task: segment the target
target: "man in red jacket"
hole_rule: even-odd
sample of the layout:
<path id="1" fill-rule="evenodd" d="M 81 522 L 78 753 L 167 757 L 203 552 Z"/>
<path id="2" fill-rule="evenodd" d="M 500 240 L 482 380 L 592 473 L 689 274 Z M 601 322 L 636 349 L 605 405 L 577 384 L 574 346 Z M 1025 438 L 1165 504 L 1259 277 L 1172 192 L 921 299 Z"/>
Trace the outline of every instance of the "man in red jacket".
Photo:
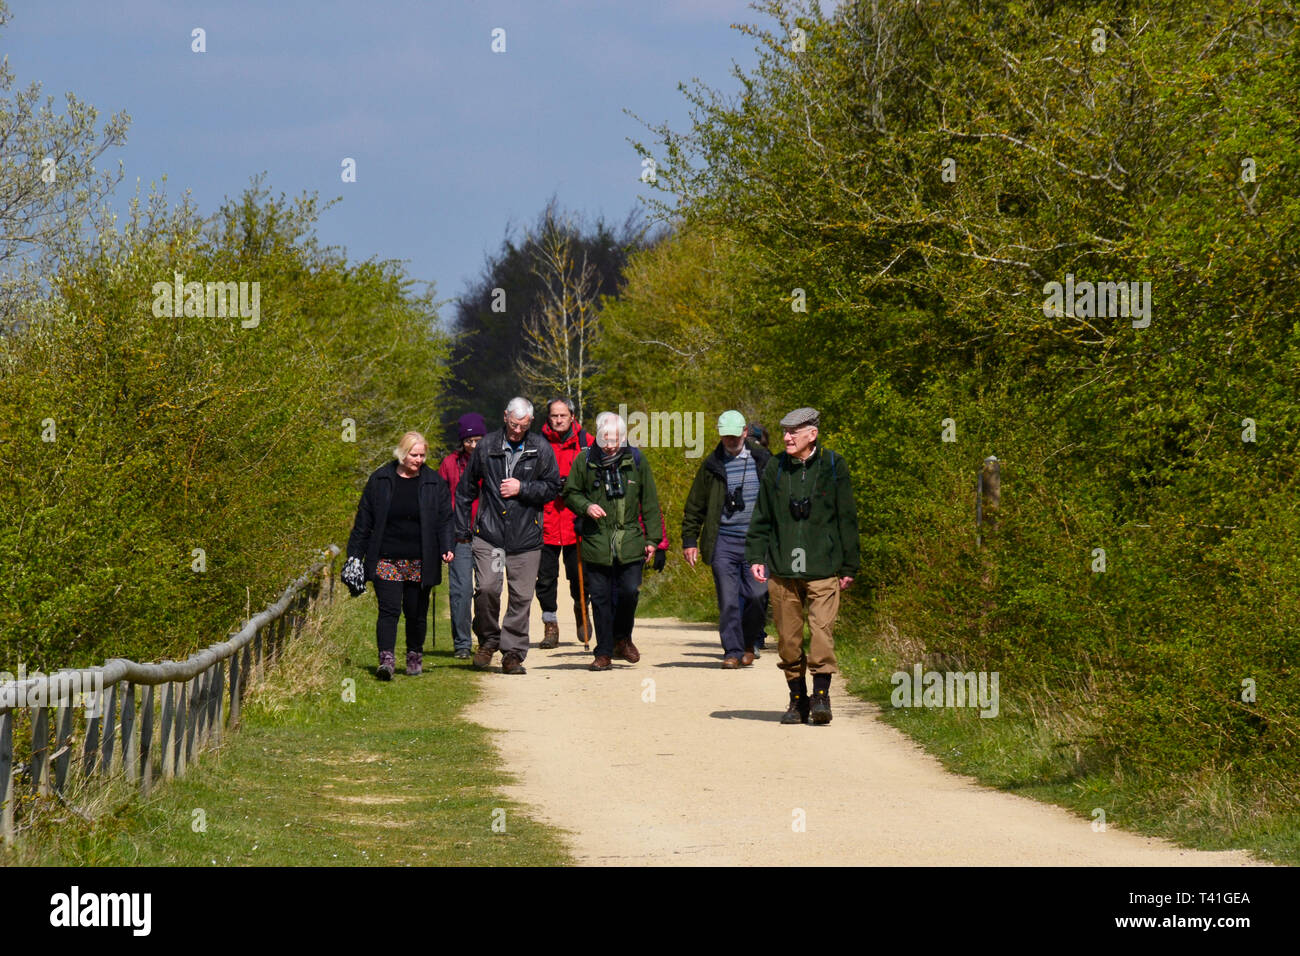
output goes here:
<path id="1" fill-rule="evenodd" d="M 582 623 L 583 619 L 578 580 L 577 541 L 573 514 L 565 505 L 559 497 L 545 505 L 543 512 L 543 544 L 536 589 L 537 596 L 543 611 L 544 635 L 540 647 L 550 649 L 559 645 L 557 601 L 559 563 L 562 555 L 577 620 L 578 640 L 583 641 Z M 566 479 L 579 453 L 593 444 L 592 439 L 575 419 L 574 404 L 569 398 L 553 398 L 548 405 L 547 420 L 542 427 L 542 434 L 551 445 L 558 465 L 561 479 Z"/>

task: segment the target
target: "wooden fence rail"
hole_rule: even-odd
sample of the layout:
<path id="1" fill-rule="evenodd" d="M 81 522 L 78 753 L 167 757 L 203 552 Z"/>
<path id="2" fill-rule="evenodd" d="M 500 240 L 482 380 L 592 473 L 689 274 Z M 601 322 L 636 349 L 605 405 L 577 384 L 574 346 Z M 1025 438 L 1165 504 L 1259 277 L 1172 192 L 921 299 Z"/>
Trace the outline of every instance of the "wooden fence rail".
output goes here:
<path id="1" fill-rule="evenodd" d="M 144 664 L 120 658 L 110 659 L 101 667 L 67 670 L 0 684 L 0 842 L 12 845 L 16 832 L 15 804 L 22 793 L 64 799 L 74 784 L 84 786 L 121 777 L 148 796 L 156 780 L 182 777 L 202 751 L 219 747 L 226 732 L 238 726 L 243 700 L 251 683 L 282 654 L 285 642 L 303 627 L 310 607 L 326 587 L 325 600 L 333 600 L 333 566 L 340 549 L 332 544 L 318 561 L 284 589 L 278 600 L 247 621 L 238 633 L 183 660 Z M 21 728 L 31 726 L 30 757 L 16 764 Z M 74 759 L 80 741 L 80 759 Z"/>

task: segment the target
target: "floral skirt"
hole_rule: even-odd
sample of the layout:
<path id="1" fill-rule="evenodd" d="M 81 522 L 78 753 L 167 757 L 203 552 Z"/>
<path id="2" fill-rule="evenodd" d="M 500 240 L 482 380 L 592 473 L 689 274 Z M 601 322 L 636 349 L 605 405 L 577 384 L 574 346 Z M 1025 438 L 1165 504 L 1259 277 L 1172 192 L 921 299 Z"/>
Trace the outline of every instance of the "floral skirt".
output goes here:
<path id="1" fill-rule="evenodd" d="M 375 577 L 381 580 L 399 582 L 412 581 L 417 583 L 421 581 L 421 559 L 380 559 L 377 564 L 375 572 Z"/>

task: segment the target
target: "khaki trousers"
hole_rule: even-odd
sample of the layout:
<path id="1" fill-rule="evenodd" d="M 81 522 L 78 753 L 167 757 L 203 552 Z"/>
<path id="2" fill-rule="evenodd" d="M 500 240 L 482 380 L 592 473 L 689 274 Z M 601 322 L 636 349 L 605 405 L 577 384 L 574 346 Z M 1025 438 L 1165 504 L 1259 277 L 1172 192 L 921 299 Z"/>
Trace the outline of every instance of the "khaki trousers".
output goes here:
<path id="1" fill-rule="evenodd" d="M 815 674 L 838 674 L 834 651 L 833 626 L 838 614 L 841 593 L 838 579 L 834 577 L 812 580 L 770 577 L 768 583 L 771 609 L 778 634 L 779 667 L 784 671 L 788 681 L 802 677 L 806 669 Z M 804 612 L 806 607 L 811 636 L 809 652 L 806 656 L 803 649 Z"/>

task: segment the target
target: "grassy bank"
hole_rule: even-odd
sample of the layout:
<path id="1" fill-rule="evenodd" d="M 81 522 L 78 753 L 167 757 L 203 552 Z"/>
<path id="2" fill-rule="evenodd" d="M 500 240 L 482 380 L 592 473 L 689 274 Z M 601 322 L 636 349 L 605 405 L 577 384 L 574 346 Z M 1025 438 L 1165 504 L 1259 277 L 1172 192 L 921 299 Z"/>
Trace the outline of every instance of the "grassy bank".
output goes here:
<path id="1" fill-rule="evenodd" d="M 372 591 L 363 599 L 341 600 L 325 611 L 316 630 L 295 646 L 276 676 L 253 694 L 244 712 L 243 726 L 220 753 L 207 755 L 184 779 L 160 787 L 148 801 L 132 801 L 88 824 L 71 814 L 31 835 L 4 861 L 9 864 L 118 866 L 129 865 L 226 866 L 269 865 L 551 865 L 568 861 L 555 831 L 531 820 L 499 793 L 508 776 L 501 770 L 488 731 L 458 716 L 477 693 L 478 680 L 462 661 L 452 660 L 445 606 L 439 601 L 436 650 L 425 656 L 425 675 L 406 679 L 400 670 L 393 682 L 383 685 L 373 678 L 375 605 Z M 351 685 L 356 701 L 344 699 Z"/>

